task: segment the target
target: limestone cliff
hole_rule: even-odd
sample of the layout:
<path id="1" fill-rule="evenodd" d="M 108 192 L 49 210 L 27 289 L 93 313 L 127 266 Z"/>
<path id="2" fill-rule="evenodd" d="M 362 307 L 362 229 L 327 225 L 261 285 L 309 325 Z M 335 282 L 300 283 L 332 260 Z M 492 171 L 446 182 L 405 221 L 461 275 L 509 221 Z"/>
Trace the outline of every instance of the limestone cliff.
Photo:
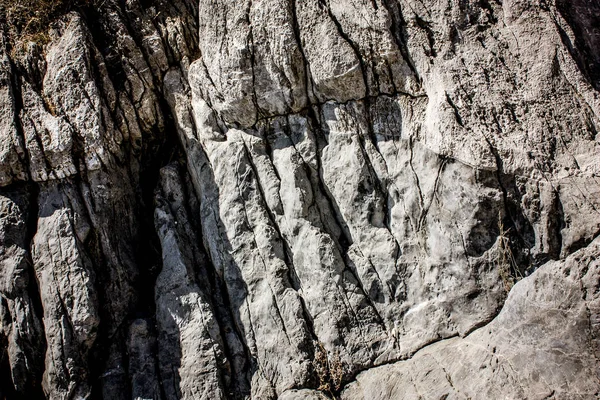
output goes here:
<path id="1" fill-rule="evenodd" d="M 595 0 L 239 0 L 101 0 L 63 8 L 35 35 L 10 20 L 11 1 L 0 4 L 0 243 L 0 399 L 502 399 L 596 399 L 600 391 L 600 4 Z"/>

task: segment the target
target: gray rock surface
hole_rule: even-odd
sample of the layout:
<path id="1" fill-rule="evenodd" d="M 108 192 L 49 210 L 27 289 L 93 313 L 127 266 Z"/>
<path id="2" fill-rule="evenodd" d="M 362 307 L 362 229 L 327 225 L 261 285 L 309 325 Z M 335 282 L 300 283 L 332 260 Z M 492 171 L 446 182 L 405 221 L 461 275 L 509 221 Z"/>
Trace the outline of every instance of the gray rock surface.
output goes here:
<path id="1" fill-rule="evenodd" d="M 590 399 L 598 395 L 596 352 L 600 341 L 598 318 L 600 297 L 596 288 L 600 279 L 597 255 L 600 248 L 600 240 L 596 240 L 586 248 L 578 251 L 565 260 L 549 262 L 515 285 L 498 316 L 486 326 L 463 338 L 453 338 L 440 341 L 417 352 L 411 359 L 365 371 L 358 375 L 355 381 L 347 385 L 341 395 L 341 399 L 401 399 L 430 398 L 465 399 L 469 398 Z"/>
<path id="2" fill-rule="evenodd" d="M 278 0 L 223 2 L 200 0 L 106 0 L 59 14 L 39 36 L 24 35 L 3 16 L 0 20 L 0 398 L 213 399 L 571 398 L 594 399 L 600 392 L 599 336 L 600 318 L 600 162 L 600 6 L 593 0 L 551 1 Z"/>

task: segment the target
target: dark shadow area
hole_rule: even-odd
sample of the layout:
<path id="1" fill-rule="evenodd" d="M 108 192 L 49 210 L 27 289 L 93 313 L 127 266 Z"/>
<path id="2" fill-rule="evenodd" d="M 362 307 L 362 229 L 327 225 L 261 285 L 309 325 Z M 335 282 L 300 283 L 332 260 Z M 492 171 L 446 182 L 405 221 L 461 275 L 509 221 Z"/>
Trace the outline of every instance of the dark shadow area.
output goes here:
<path id="1" fill-rule="evenodd" d="M 242 399 L 250 395 L 250 381 L 252 376 L 258 369 L 257 363 L 245 341 L 246 333 L 240 318 L 239 310 L 246 306 L 246 298 L 248 294 L 248 288 L 239 267 L 232 257 L 234 251 L 227 237 L 225 229 L 221 220 L 218 200 L 219 196 L 219 189 L 214 179 L 213 172 L 206 164 L 198 169 L 202 170 L 201 183 L 201 198 L 196 197 L 197 188 L 192 188 L 184 160 L 179 160 L 179 174 L 182 182 L 188 182 L 182 185 L 184 202 L 175 206 L 179 200 L 164 196 L 176 221 L 176 229 L 181 252 L 186 261 L 187 275 L 190 279 L 189 286 L 198 288 L 198 293 L 211 308 L 219 330 L 220 338 L 212 338 L 221 346 L 229 364 L 218 365 L 222 386 L 226 396 L 231 399 Z M 213 249 L 213 254 L 218 260 L 211 260 L 211 251 L 206 249 L 207 241 L 214 242 L 214 238 L 205 238 L 200 215 L 208 212 L 211 216 L 217 232 L 211 231 L 212 234 L 218 234 L 218 249 Z M 194 150 L 188 150 L 200 155 L 201 162 L 209 162 L 198 144 L 194 144 Z M 175 383 L 174 388 L 165 388 L 166 392 L 181 390 L 178 386 L 179 376 L 175 375 L 167 379 Z M 171 358 L 174 362 L 172 370 L 176 371 L 176 358 Z M 204 214 L 204 223 L 209 224 Z M 216 265 L 223 269 L 217 271 Z M 173 339 L 178 335 L 173 333 Z"/>
<path id="2" fill-rule="evenodd" d="M 31 260 L 30 245 L 37 226 L 37 184 L 17 183 L 0 189 L 0 196 L 8 199 L 9 207 L 0 209 L 0 245 L 5 248 L 13 247 L 22 251 L 22 258 L 18 265 L 11 265 L 16 259 L 1 260 L 4 254 L 0 254 L 0 260 L 6 269 L 0 269 L 0 280 L 9 285 L 7 293 L 0 290 L 0 327 L 9 328 L 13 324 L 31 324 L 26 327 L 20 326 L 17 335 L 11 337 L 0 334 L 0 399 L 13 400 L 30 400 L 44 399 L 41 383 L 43 368 L 43 358 L 46 344 L 41 325 L 42 309 L 36 279 Z M 11 338 L 23 353 L 16 361 L 16 370 L 11 372 L 10 357 L 8 348 Z M 18 310 L 13 309 L 17 301 L 20 305 Z M 24 315 L 25 310 L 29 315 Z M 26 333 L 24 328 L 29 328 Z"/>
<path id="3" fill-rule="evenodd" d="M 600 90 L 600 2 L 597 0 L 556 0 L 557 8 L 561 15 L 567 22 L 573 31 L 575 38 L 575 43 L 572 43 L 567 34 L 557 24 L 563 43 L 566 45 L 582 72 L 588 79 L 595 89 Z"/>

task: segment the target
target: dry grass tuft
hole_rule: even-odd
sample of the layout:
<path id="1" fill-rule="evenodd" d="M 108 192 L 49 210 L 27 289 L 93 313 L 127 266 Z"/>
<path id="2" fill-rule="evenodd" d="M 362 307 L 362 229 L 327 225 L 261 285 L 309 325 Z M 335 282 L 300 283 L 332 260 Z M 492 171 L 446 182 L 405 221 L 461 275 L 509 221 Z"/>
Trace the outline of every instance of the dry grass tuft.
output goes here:
<path id="1" fill-rule="evenodd" d="M 91 5 L 94 0 L 0 0 L 0 15 L 6 24 L 20 35 L 27 36 L 34 36 L 43 34 L 48 28 L 50 23 L 60 16 L 76 8 Z"/>
<path id="2" fill-rule="evenodd" d="M 92 5 L 95 0 L 0 0 L 0 22 L 4 24 L 8 30 L 12 51 L 11 51 L 13 58 L 23 51 L 27 44 L 32 42 L 43 47 L 50 39 L 48 32 L 49 28 L 53 21 L 68 12 L 74 9 Z"/>
<path id="3" fill-rule="evenodd" d="M 496 262 L 499 275 L 504 285 L 504 288 L 507 293 L 511 290 L 515 283 L 522 278 L 522 274 L 521 274 L 514 257 L 510 245 L 510 241 L 508 234 L 510 229 L 505 230 L 500 214 L 498 219 L 499 239 Z"/>
<path id="4" fill-rule="evenodd" d="M 337 352 L 332 353 L 330 357 L 322 343 L 318 342 L 317 345 L 317 349 L 313 363 L 316 372 L 319 379 L 319 390 L 332 396 L 335 397 L 334 393 L 340 390 L 345 370 L 342 362 Z"/>

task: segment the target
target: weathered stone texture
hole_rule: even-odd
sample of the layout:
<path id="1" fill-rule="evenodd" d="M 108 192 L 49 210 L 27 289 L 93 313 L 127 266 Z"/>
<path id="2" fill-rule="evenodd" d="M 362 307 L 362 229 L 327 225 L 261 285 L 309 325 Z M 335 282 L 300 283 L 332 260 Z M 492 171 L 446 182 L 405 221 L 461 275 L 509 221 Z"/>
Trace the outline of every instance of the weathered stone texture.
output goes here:
<path id="1" fill-rule="evenodd" d="M 24 40 L 9 23 L 0 23 L 0 398 L 213 399 L 571 398 L 592 400 L 599 394 L 600 226 L 600 8 L 593 0 L 562 1 L 302 0 L 220 1 L 198 0 L 108 0 L 73 10 L 49 24 L 46 41 Z"/>

